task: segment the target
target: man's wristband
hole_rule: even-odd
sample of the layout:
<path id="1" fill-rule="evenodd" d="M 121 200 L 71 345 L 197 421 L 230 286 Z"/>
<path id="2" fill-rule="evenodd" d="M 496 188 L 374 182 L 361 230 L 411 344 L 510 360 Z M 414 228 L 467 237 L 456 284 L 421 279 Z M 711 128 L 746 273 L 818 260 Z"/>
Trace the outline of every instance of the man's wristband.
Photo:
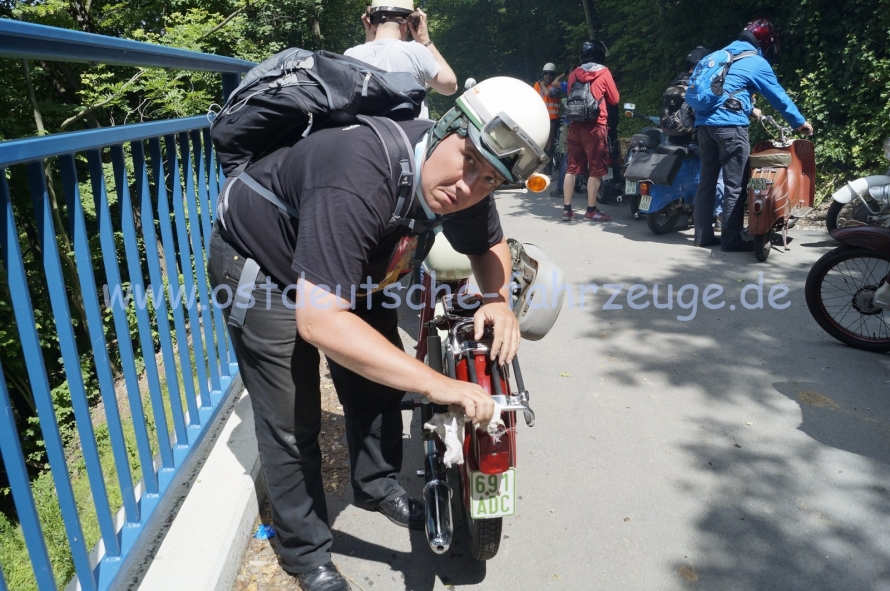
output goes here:
<path id="1" fill-rule="evenodd" d="M 422 45 L 425 47 L 427 47 L 433 43 L 433 42 L 434 41 L 430 40 Z"/>

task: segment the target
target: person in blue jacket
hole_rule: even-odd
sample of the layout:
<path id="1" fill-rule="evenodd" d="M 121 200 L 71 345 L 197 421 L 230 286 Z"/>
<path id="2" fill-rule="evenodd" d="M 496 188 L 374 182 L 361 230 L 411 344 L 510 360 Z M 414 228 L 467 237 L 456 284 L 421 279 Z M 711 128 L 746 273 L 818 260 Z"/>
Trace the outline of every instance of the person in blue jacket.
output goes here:
<path id="1" fill-rule="evenodd" d="M 697 112 L 695 121 L 701 157 L 701 179 L 695 197 L 695 228 L 694 245 L 701 247 L 721 245 L 721 250 L 729 252 L 753 252 L 753 242 L 743 240 L 744 200 L 742 183 L 750 149 L 748 134 L 749 115 L 759 118 L 761 112 L 753 107 L 751 92 L 760 93 L 783 117 L 798 132 L 812 135 L 813 129 L 780 85 L 768 61 L 779 54 L 779 38 L 774 26 L 768 21 L 761 19 L 748 23 L 738 39 L 724 49 L 734 56 L 750 51 L 732 64 L 724 82 L 724 100 L 717 109 L 706 112 Z M 725 188 L 723 200 L 723 223 L 720 240 L 716 238 L 712 224 L 717 180 L 722 169 Z"/>

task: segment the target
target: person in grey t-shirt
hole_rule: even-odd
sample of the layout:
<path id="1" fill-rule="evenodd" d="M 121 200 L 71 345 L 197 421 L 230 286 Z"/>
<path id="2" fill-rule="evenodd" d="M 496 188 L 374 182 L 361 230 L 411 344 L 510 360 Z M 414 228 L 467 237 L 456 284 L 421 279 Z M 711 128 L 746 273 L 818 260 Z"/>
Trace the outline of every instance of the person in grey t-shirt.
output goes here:
<path id="1" fill-rule="evenodd" d="M 453 95 L 458 89 L 456 75 L 431 41 L 427 24 L 427 15 L 420 9 L 414 11 L 411 0 L 375 0 L 362 18 L 366 33 L 366 43 L 346 50 L 346 55 L 387 71 L 411 73 L 420 84 L 426 84 L 445 96 Z M 429 115 L 425 102 L 419 116 L 426 119 Z M 385 5 L 388 10 L 375 10 L 377 4 Z M 409 31 L 414 41 L 407 41 Z"/>

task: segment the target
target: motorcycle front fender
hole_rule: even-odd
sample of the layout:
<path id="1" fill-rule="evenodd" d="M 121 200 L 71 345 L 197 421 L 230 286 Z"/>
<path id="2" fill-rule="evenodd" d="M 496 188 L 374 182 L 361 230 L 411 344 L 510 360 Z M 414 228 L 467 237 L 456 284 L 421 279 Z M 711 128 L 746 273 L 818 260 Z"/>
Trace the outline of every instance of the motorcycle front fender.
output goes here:
<path id="1" fill-rule="evenodd" d="M 890 176 L 886 175 L 872 175 L 851 181 L 832 194 L 832 199 L 840 203 L 849 203 L 856 197 L 864 197 L 870 187 L 879 186 L 890 185 Z"/>

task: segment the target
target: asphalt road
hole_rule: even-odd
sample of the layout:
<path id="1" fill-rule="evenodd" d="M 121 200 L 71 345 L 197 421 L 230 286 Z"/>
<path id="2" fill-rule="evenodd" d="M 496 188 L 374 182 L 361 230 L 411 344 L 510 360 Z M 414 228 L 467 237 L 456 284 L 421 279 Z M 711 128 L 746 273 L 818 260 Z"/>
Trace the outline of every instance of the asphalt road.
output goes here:
<path id="1" fill-rule="evenodd" d="M 474 563 L 467 555 L 460 526 L 451 552 L 438 557 L 428 549 L 423 532 L 410 532 L 348 504 L 349 499 L 328 499 L 335 532 L 335 562 L 361 589 L 426 591 L 436 589 L 559 590 L 890 590 L 890 355 L 868 353 L 843 346 L 821 330 L 807 311 L 802 287 L 812 262 L 835 245 L 826 233 L 795 231 L 789 252 L 774 251 L 766 263 L 757 263 L 751 254 L 692 248 L 691 230 L 656 237 L 623 206 L 604 206 L 616 219 L 609 224 L 561 223 L 559 202 L 549 197 L 514 192 L 500 194 L 498 207 L 508 236 L 538 244 L 561 265 L 575 290 L 551 333 L 540 342 L 524 342 L 519 356 L 538 424 L 519 427 L 516 516 L 505 519 L 500 553 L 486 564 Z M 420 495 L 421 446 L 417 416 L 406 428 L 404 483 L 412 494 Z M 669 284 L 674 288 L 673 309 L 656 309 L 651 302 L 655 284 L 663 306 Z M 704 290 L 711 284 L 723 287 L 723 295 L 711 297 L 712 310 L 703 305 Z M 577 298 L 581 285 L 597 284 L 596 296 L 588 287 L 583 308 Z M 610 289 L 605 284 L 624 286 L 608 307 Z M 756 307 L 761 274 L 764 301 Z M 410 331 L 413 317 L 405 312 L 405 329 Z M 628 302 L 628 289 L 640 295 Z M 697 288 L 697 307 L 689 305 Z"/>

